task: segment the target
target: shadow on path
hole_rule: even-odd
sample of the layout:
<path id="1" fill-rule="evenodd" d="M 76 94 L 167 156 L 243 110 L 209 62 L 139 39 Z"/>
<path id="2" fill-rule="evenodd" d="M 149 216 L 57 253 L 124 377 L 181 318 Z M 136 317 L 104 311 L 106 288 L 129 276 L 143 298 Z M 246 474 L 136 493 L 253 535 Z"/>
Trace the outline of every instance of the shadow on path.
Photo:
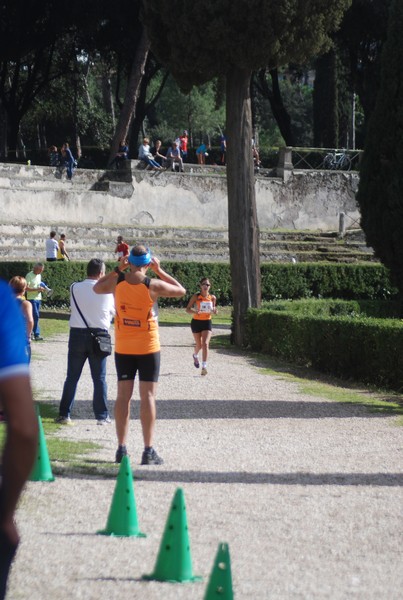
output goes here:
<path id="1" fill-rule="evenodd" d="M 382 413 L 380 408 L 380 412 L 370 412 L 365 406 L 357 404 L 346 404 L 334 402 L 293 401 L 259 400 L 157 400 L 157 420 L 232 419 L 312 419 L 335 418 L 339 419 L 352 418 L 391 417 L 390 413 Z M 93 419 L 92 400 L 78 400 L 72 411 L 72 420 Z M 139 400 L 132 400 L 131 411 L 131 418 L 139 419 Z M 376 403 L 370 407 L 376 410 Z"/>

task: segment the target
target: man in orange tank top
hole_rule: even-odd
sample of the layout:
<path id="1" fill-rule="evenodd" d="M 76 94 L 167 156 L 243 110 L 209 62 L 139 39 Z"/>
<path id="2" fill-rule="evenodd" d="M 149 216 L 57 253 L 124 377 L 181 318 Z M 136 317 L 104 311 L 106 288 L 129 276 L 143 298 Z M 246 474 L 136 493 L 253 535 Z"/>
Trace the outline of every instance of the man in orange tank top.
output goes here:
<path id="1" fill-rule="evenodd" d="M 178 298 L 187 292 L 180 283 L 161 268 L 159 259 L 152 257 L 149 249 L 141 245 L 135 245 L 127 258 L 120 258 L 119 266 L 99 280 L 94 287 L 94 291 L 99 294 L 113 293 L 115 297 L 115 362 L 118 379 L 118 387 L 115 408 L 115 418 L 118 446 L 116 453 L 116 462 L 120 463 L 127 450 L 126 444 L 129 430 L 130 410 L 130 401 L 133 393 L 135 376 L 138 371 L 140 399 L 140 415 L 144 444 L 141 464 L 146 465 L 163 464 L 162 460 L 153 447 L 153 439 L 156 417 L 155 399 L 160 365 L 160 347 L 158 327 L 155 305 L 158 297 Z M 156 274 L 158 278 L 149 278 L 146 274 L 149 268 Z"/>

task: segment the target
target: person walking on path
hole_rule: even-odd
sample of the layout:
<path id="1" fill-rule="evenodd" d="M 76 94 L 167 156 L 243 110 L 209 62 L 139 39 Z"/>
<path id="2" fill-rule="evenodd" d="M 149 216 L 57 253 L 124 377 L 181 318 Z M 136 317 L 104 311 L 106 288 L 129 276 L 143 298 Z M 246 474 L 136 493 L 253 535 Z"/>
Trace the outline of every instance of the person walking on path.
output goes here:
<path id="1" fill-rule="evenodd" d="M 195 342 L 194 354 L 193 355 L 194 367 L 199 368 L 199 353 L 202 349 L 202 365 L 201 376 L 207 375 L 207 363 L 209 351 L 209 344 L 212 333 L 212 323 L 211 314 L 217 314 L 216 297 L 210 293 L 210 289 L 211 285 L 208 278 L 204 277 L 199 282 L 200 288 L 200 292 L 194 294 L 190 299 L 186 308 L 186 312 L 192 315 L 191 328 Z"/>
<path id="2" fill-rule="evenodd" d="M 63 144 L 61 151 L 62 159 L 63 164 L 66 168 L 67 179 L 71 181 L 76 163 L 68 143 L 67 142 Z"/>
<path id="3" fill-rule="evenodd" d="M 105 264 L 99 259 L 93 258 L 87 265 L 87 277 L 84 281 L 73 283 L 70 289 L 70 300 L 71 310 L 67 365 L 67 373 L 59 408 L 59 415 L 56 420 L 59 424 L 71 424 L 71 413 L 74 403 L 77 385 L 85 363 L 88 358 L 93 384 L 93 411 L 99 425 L 111 423 L 107 405 L 106 360 L 108 356 L 96 354 L 92 334 L 108 331 L 114 311 L 113 296 L 110 294 L 100 297 L 93 293 L 94 285 L 105 273 Z M 84 322 L 84 318 L 88 325 Z"/>
<path id="4" fill-rule="evenodd" d="M 6 439 L 2 455 L 2 474 L 0 488 L 0 600 L 5 598 L 9 571 L 19 543 L 19 535 L 13 518 L 21 492 L 33 466 L 37 448 L 38 424 L 34 409 L 29 372 L 28 358 L 25 343 L 25 324 L 20 310 L 7 283 L 0 281 L 0 335 L 2 342 L 0 348 L 0 395 L 5 416 Z"/>
<path id="5" fill-rule="evenodd" d="M 155 400 L 160 367 L 160 342 L 155 304 L 158 297 L 179 298 L 187 292 L 180 283 L 162 269 L 159 259 L 151 256 L 150 250 L 142 245 L 137 245 L 132 248 L 128 258 L 121 259 L 119 266 L 98 281 L 94 287 L 94 291 L 99 294 L 114 293 L 116 310 L 115 327 L 115 361 L 118 380 L 118 387 L 115 408 L 115 418 L 118 443 L 115 459 L 118 464 L 127 453 L 126 443 L 129 431 L 130 405 L 136 375 L 138 371 L 140 398 L 140 417 L 143 435 L 144 449 L 141 460 L 141 465 L 156 465 L 164 463 L 153 447 L 153 440 L 156 417 L 156 409 Z M 158 276 L 152 279 L 146 276 L 149 268 Z M 128 266 L 130 271 L 123 274 Z"/>
<path id="6" fill-rule="evenodd" d="M 69 261 L 70 259 L 66 249 L 66 236 L 63 232 L 60 236 L 60 239 L 58 245 L 57 256 L 57 260 L 60 261 Z"/>
<path id="7" fill-rule="evenodd" d="M 56 239 L 56 231 L 51 231 L 50 234 L 49 238 L 47 239 L 45 244 L 46 248 L 46 261 L 51 262 L 53 262 L 57 260 L 58 249 L 59 249 L 58 243 Z"/>
<path id="8" fill-rule="evenodd" d="M 42 281 L 41 277 L 44 267 L 43 263 L 37 262 L 32 269 L 25 277 L 27 284 L 27 300 L 31 303 L 33 311 L 33 317 L 34 323 L 32 333 L 32 339 L 35 341 L 40 341 L 44 339 L 40 334 L 40 329 L 39 320 L 42 296 L 42 292 L 45 288 L 41 285 Z"/>

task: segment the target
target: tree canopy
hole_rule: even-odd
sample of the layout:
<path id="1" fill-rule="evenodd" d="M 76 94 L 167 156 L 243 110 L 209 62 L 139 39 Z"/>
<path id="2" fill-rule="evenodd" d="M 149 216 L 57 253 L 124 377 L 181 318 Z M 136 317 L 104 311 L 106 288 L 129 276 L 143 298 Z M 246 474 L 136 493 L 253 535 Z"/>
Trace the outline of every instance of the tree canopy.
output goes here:
<path id="1" fill-rule="evenodd" d="M 329 32 L 336 28 L 351 0 L 341 0 L 335 4 L 324 0 L 287 0 L 275 3 L 264 0 L 206 0 L 200 3 L 193 3 L 182 0 L 154 0 L 150 2 L 143 0 L 143 19 L 151 44 L 151 48 L 159 61 L 166 65 L 183 90 L 190 91 L 193 86 L 205 83 L 217 76 L 226 76 L 226 116 L 229 241 L 234 306 L 233 317 L 233 340 L 238 345 L 242 345 L 245 338 L 245 320 L 247 308 L 260 305 L 259 232 L 257 218 L 252 151 L 252 119 L 250 93 L 250 84 L 253 71 L 266 67 L 273 69 L 291 61 L 299 63 L 331 46 Z"/>
<path id="2" fill-rule="evenodd" d="M 389 267 L 401 294 L 403 294 L 403 112 L 403 40 L 402 36 L 403 26 L 403 4 L 401 0 L 391 0 L 387 40 L 383 48 L 381 62 L 381 84 L 374 111 L 370 120 L 367 138 L 360 169 L 360 180 L 357 198 L 361 211 L 361 223 L 368 245 L 373 247 L 377 255 L 385 265 Z"/>
<path id="3" fill-rule="evenodd" d="M 210 80 L 218 74 L 226 74 L 231 65 L 251 71 L 264 67 L 275 68 L 289 62 L 302 63 L 318 52 L 326 50 L 330 45 L 329 31 L 336 28 L 351 0 L 344 0 L 334 3 L 318 0 L 286 0 L 276 3 L 265 0 L 219 0 L 193 3 L 182 0 L 143 2 L 144 20 L 147 27 L 153 51 L 163 64 L 169 64 L 172 74 L 185 90 Z"/>

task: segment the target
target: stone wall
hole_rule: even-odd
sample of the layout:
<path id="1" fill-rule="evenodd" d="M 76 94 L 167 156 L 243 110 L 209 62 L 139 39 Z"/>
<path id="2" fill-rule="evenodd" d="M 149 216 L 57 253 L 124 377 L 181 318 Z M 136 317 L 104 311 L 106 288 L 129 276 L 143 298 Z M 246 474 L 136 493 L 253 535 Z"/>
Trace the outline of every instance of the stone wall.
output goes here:
<path id="1" fill-rule="evenodd" d="M 225 171 L 223 167 L 199 168 L 195 165 L 186 165 L 186 172 L 182 174 L 169 172 L 153 172 L 139 169 L 136 161 L 130 161 L 126 172 L 110 172 L 77 169 L 72 182 L 65 180 L 65 174 L 49 167 L 0 164 L 0 219 L 2 223 L 83 224 L 96 224 L 126 226 L 151 226 L 227 228 L 227 196 Z M 358 174 L 332 171 L 294 171 L 286 179 L 269 176 L 263 173 L 256 176 L 256 193 L 259 224 L 261 229 L 314 230 L 333 231 L 338 229 L 339 212 L 343 212 L 352 220 L 359 220 L 355 196 L 358 183 Z"/>

